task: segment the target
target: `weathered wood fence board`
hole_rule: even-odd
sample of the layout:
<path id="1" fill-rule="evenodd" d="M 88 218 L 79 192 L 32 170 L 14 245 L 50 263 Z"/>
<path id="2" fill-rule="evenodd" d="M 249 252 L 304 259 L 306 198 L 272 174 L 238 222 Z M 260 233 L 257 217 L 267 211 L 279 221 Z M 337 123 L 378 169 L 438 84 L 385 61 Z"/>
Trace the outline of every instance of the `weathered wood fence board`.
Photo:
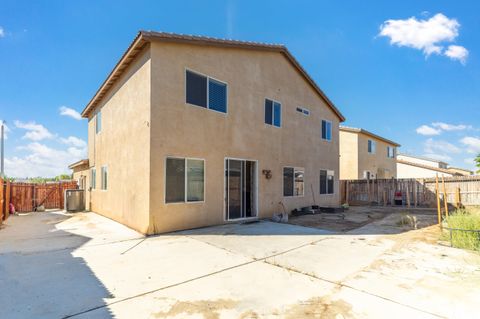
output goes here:
<path id="1" fill-rule="evenodd" d="M 10 193 L 10 183 L 8 180 L 4 180 L 0 178 L 0 224 L 9 217 L 9 213 Z"/>
<path id="2" fill-rule="evenodd" d="M 394 205 L 395 192 L 401 192 L 404 204 L 413 207 L 419 206 L 424 207 L 435 207 L 436 203 L 435 186 L 435 178 L 429 178 L 427 179 L 383 179 L 361 180 L 340 180 L 340 187 L 342 203 L 357 204 L 365 204 L 376 203 L 380 205 Z M 459 195 L 460 201 L 464 206 L 480 205 L 480 176 L 461 176 L 444 178 L 447 196 L 447 202 L 454 206 L 457 202 Z M 443 193 L 442 180 L 440 177 L 439 182 L 441 196 L 443 201 Z"/>
<path id="3" fill-rule="evenodd" d="M 28 212 L 33 211 L 35 207 L 42 205 L 47 209 L 62 208 L 64 207 L 64 191 L 67 189 L 78 189 L 77 181 L 69 181 L 67 182 L 61 182 L 40 184 L 32 183 L 11 183 L 10 190 L 10 200 L 13 204 L 17 212 Z"/>

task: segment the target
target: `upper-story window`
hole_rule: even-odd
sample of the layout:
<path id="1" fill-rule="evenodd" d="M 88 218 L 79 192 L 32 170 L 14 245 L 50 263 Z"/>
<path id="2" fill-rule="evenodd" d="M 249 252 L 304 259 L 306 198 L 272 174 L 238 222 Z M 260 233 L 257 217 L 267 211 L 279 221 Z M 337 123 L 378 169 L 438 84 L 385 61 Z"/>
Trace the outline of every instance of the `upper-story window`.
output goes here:
<path id="1" fill-rule="evenodd" d="M 206 76 L 187 70 L 186 73 L 186 103 L 206 108 L 223 113 L 227 113 L 227 84 Z"/>
<path id="2" fill-rule="evenodd" d="M 281 127 L 281 105 L 279 102 L 268 99 L 265 99 L 265 123 L 271 125 L 278 127 Z"/>
<path id="3" fill-rule="evenodd" d="M 331 141 L 332 135 L 332 122 L 326 120 L 322 120 L 322 129 L 321 133 L 322 135 L 322 139 L 327 141 Z"/>
<path id="4" fill-rule="evenodd" d="M 372 140 L 368 140 L 368 153 L 375 154 L 376 152 L 376 142 Z"/>
<path id="5" fill-rule="evenodd" d="M 100 110 L 99 110 L 95 116 L 95 130 L 96 134 L 100 133 L 102 128 L 102 114 Z"/>
<path id="6" fill-rule="evenodd" d="M 308 109 L 304 107 L 297 107 L 296 110 L 297 112 L 301 113 L 306 116 L 309 116 L 310 114 L 310 113 L 309 109 Z"/>
<path id="7" fill-rule="evenodd" d="M 390 158 L 395 158 L 395 148 L 391 146 L 387 146 L 387 157 Z"/>

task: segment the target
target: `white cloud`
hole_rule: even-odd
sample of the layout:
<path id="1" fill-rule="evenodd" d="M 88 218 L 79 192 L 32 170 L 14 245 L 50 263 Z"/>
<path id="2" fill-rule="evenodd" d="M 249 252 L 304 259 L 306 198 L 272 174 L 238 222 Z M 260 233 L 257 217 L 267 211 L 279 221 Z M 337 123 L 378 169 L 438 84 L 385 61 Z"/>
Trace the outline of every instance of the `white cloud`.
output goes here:
<path id="1" fill-rule="evenodd" d="M 430 138 L 425 141 L 424 146 L 424 151 L 427 153 L 437 154 L 440 153 L 444 154 L 447 153 L 454 153 L 456 154 L 461 153 L 461 149 L 453 144 L 450 143 L 446 141 L 439 140 L 435 140 L 432 138 Z"/>
<path id="2" fill-rule="evenodd" d="M 416 129 L 416 132 L 419 134 L 429 136 L 438 135 L 442 132 L 441 131 L 440 129 L 436 129 L 427 125 L 422 125 Z"/>
<path id="3" fill-rule="evenodd" d="M 479 154 L 480 152 L 480 138 L 476 137 L 466 136 L 460 140 L 460 142 L 467 146 L 467 152 L 470 153 L 475 154 Z"/>
<path id="4" fill-rule="evenodd" d="M 5 32 L 3 28 L 3 27 L 0 26 L 0 38 L 6 37 L 5 36 Z"/>
<path id="5" fill-rule="evenodd" d="M 82 148 L 87 146 L 87 143 L 83 140 L 74 136 L 70 136 L 67 138 L 60 138 L 60 140 L 63 144 L 70 145 L 75 146 L 73 147 L 78 147 Z"/>
<path id="6" fill-rule="evenodd" d="M 81 120 L 82 118 L 80 113 L 73 109 L 65 106 L 61 106 L 59 109 L 60 113 L 60 115 L 65 116 L 67 116 L 77 120 Z"/>
<path id="7" fill-rule="evenodd" d="M 445 55 L 453 60 L 457 60 L 461 62 L 464 66 L 465 64 L 469 54 L 469 52 L 465 47 L 456 45 L 450 45 L 446 51 L 444 53 Z"/>
<path id="8" fill-rule="evenodd" d="M 429 158 L 434 159 L 445 162 L 451 161 L 452 159 L 451 157 L 445 154 L 429 153 L 425 153 L 427 154 L 423 154 L 423 156 Z"/>
<path id="9" fill-rule="evenodd" d="M 460 23 L 455 19 L 451 19 L 440 13 L 439 13 L 427 20 L 414 17 L 402 20 L 402 19 L 397 20 L 391 19 L 385 21 L 380 27 L 380 36 L 389 37 L 391 45 L 403 46 L 421 50 L 427 56 L 434 54 L 444 54 L 453 59 L 459 60 L 464 64 L 468 55 L 468 51 L 463 47 L 451 45 L 446 52 L 443 43 L 447 42 L 451 42 L 455 40 L 459 34 Z"/>
<path id="10" fill-rule="evenodd" d="M 444 131 L 457 131 L 461 130 L 472 129 L 472 126 L 468 125 L 464 125 L 462 124 L 456 125 L 440 122 L 436 122 L 432 123 L 432 126 L 440 129 Z"/>
<path id="11" fill-rule="evenodd" d="M 23 139 L 29 139 L 33 141 L 40 141 L 40 140 L 53 138 L 54 136 L 53 134 L 49 132 L 47 128 L 40 124 L 36 124 L 35 122 L 29 122 L 25 123 L 20 121 L 15 121 L 14 123 L 16 127 L 27 130 L 27 132 L 23 137 Z"/>
<path id="12" fill-rule="evenodd" d="M 43 144 L 37 142 L 33 142 L 25 146 L 18 147 L 18 149 L 28 152 L 26 156 L 21 157 L 17 156 L 5 159 L 5 172 L 8 176 L 21 178 L 41 176 L 44 177 L 53 177 L 63 173 L 69 173 L 68 165 L 85 157 L 87 150 L 86 148 L 81 148 L 71 147 L 66 150 L 55 149 Z"/>

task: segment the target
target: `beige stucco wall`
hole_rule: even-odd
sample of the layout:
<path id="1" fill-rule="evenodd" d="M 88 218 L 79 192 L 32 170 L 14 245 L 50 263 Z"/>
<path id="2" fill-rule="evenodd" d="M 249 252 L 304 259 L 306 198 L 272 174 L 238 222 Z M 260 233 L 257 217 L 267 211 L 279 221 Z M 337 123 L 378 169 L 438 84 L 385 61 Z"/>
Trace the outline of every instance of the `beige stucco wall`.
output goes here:
<path id="1" fill-rule="evenodd" d="M 96 189 L 91 190 L 91 210 L 95 212 L 118 221 L 145 234 L 149 226 L 150 164 L 150 77 L 151 65 L 150 52 L 147 47 L 121 77 L 102 101 L 101 104 L 89 118 L 88 131 L 88 151 L 90 168 L 96 167 Z M 108 190 L 101 190 L 101 168 L 105 164 L 108 168 Z M 95 124 L 94 115 L 101 109 L 102 128 L 100 134 L 95 134 Z"/>
<path id="2" fill-rule="evenodd" d="M 288 210 L 314 204 L 311 187 L 313 187 L 316 205 L 339 205 L 338 187 L 339 167 L 338 118 L 333 112 L 280 53 L 176 44 L 152 43 L 152 86 L 150 198 L 151 226 L 148 232 L 153 233 L 224 223 L 224 158 L 228 157 L 254 160 L 258 160 L 259 218 L 269 217 L 275 212 L 282 212 L 281 201 Z M 164 204 L 165 156 L 193 157 L 205 159 L 205 201 L 201 203 Z M 185 104 L 185 68 L 216 78 L 228 84 L 228 115 Z M 283 166 L 305 167 L 305 197 L 283 198 Z M 266 97 L 282 102 L 282 128 L 277 128 L 264 123 L 264 101 Z M 335 170 L 335 195 L 319 195 L 319 169 Z M 332 142 L 321 141 L 321 122 L 322 118 L 333 122 Z M 295 111 L 298 106 L 308 107 L 312 114 L 307 117 Z M 268 181 L 260 172 L 265 169 L 271 170 L 272 178 Z"/>
<path id="3" fill-rule="evenodd" d="M 364 170 L 374 174 L 376 178 L 391 178 L 397 176 L 396 159 L 387 157 L 387 145 L 395 148 L 395 146 L 377 138 L 358 132 L 353 132 L 344 130 L 340 130 L 340 179 L 364 179 Z M 368 153 L 368 139 L 376 141 L 376 153 Z M 394 151 L 396 155 L 397 150 Z"/>
<path id="4" fill-rule="evenodd" d="M 339 147 L 340 153 L 340 179 L 357 179 L 359 174 L 358 171 L 358 134 L 353 132 L 344 131 L 340 130 L 339 135 L 339 139 L 340 143 Z"/>
<path id="5" fill-rule="evenodd" d="M 450 177 L 454 174 L 450 174 L 436 171 L 436 170 L 425 168 L 415 166 L 402 163 L 397 163 L 397 177 L 400 178 L 425 178 L 434 177 L 438 174 L 439 177 L 443 176 L 446 177 Z"/>
<path id="6" fill-rule="evenodd" d="M 396 177 L 397 175 L 396 159 L 387 157 L 387 146 L 394 146 L 376 138 L 363 134 L 359 134 L 358 141 L 358 149 L 359 153 L 358 158 L 358 178 L 360 179 L 364 178 L 364 171 L 368 171 L 375 174 L 376 178 L 389 178 Z M 376 142 L 376 152 L 373 154 L 368 152 L 368 140 L 370 139 Z"/>

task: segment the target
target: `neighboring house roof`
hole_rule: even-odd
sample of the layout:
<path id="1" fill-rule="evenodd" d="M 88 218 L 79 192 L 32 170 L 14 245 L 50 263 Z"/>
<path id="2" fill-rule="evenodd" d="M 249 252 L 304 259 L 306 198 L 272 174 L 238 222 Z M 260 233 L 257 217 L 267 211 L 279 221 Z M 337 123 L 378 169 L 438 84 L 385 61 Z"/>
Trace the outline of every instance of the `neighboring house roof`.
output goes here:
<path id="1" fill-rule="evenodd" d="M 81 160 L 76 162 L 69 165 L 68 167 L 69 169 L 73 169 L 80 166 L 87 165 L 88 167 L 89 163 L 89 160 L 87 159 L 83 159 Z"/>
<path id="2" fill-rule="evenodd" d="M 383 141 L 389 144 L 393 145 L 397 147 L 400 147 L 401 145 L 397 143 L 385 138 L 368 131 L 364 129 L 358 128 L 349 127 L 345 126 L 340 126 L 340 131 L 350 132 L 357 133 L 362 133 L 369 136 Z"/>
<path id="3" fill-rule="evenodd" d="M 455 170 L 464 172 L 470 174 L 471 176 L 474 172 L 470 170 L 462 168 L 456 167 L 452 167 L 450 166 L 449 165 L 448 170 Z"/>
<path id="4" fill-rule="evenodd" d="M 415 158 L 423 160 L 432 161 L 430 162 L 440 163 L 448 165 L 449 164 L 443 161 L 427 157 L 414 155 L 407 154 L 401 153 L 399 153 L 398 156 L 403 156 Z"/>
<path id="5" fill-rule="evenodd" d="M 94 109 L 118 79 L 147 43 L 154 41 L 185 43 L 210 46 L 237 48 L 265 51 L 270 51 L 282 53 L 334 112 L 342 122 L 345 118 L 332 102 L 328 98 L 284 45 L 222 39 L 200 36 L 185 35 L 179 34 L 161 32 L 145 31 L 140 31 L 104 82 L 82 112 L 82 117 L 88 117 L 89 113 Z"/>
<path id="6" fill-rule="evenodd" d="M 461 174 L 445 169 L 440 168 L 426 165 L 417 163 L 409 162 L 410 161 L 401 160 L 397 158 L 397 163 L 408 165 L 421 168 L 428 169 L 430 170 L 444 173 L 457 176 L 461 175 Z"/>

